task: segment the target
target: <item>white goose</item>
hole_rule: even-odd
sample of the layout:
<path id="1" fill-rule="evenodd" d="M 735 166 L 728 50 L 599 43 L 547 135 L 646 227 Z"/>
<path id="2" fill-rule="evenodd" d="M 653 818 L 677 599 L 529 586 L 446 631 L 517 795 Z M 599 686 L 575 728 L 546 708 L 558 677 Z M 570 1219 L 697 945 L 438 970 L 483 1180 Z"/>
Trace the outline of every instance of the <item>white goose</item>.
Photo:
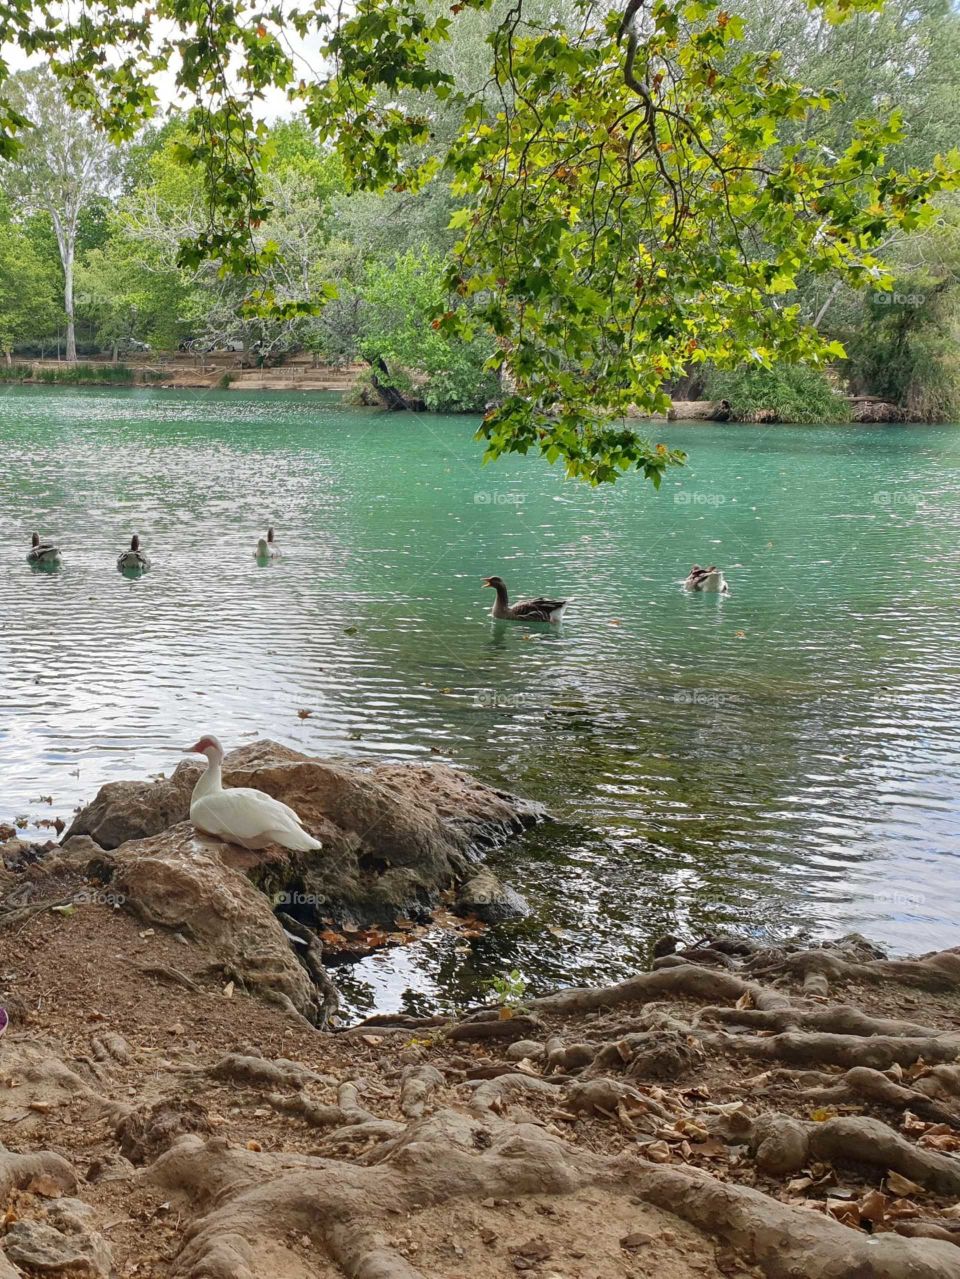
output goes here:
<path id="1" fill-rule="evenodd" d="M 223 788 L 221 768 L 224 752 L 218 739 L 208 735 L 201 738 L 188 752 L 206 755 L 208 765 L 194 788 L 190 809 L 190 819 L 199 830 L 255 851 L 274 843 L 292 851 L 308 851 L 322 848 L 321 843 L 303 830 L 298 814 L 288 806 L 257 789 L 242 787 Z"/>

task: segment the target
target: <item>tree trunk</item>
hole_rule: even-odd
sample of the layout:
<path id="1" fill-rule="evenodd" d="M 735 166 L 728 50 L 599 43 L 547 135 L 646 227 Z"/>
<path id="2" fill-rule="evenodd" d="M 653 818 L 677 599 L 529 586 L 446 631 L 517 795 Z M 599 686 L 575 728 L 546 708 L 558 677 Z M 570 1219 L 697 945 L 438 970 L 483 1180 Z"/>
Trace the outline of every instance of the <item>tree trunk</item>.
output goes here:
<path id="1" fill-rule="evenodd" d="M 73 286 L 74 246 L 71 240 L 66 246 L 63 257 L 64 275 L 64 304 L 67 320 L 66 343 L 66 360 L 70 363 L 76 363 L 77 357 L 75 331 Z"/>
<path id="2" fill-rule="evenodd" d="M 10 349 L 6 349 L 4 353 L 6 365 L 9 367 L 12 365 L 12 355 Z"/>
<path id="3" fill-rule="evenodd" d="M 668 420 L 692 420 L 725 421 L 729 420 L 731 412 L 730 402 L 723 400 L 714 401 L 704 400 L 694 401 L 674 401 L 668 413 Z"/>
<path id="4" fill-rule="evenodd" d="M 112 353 L 112 362 L 115 366 L 118 362 L 119 352 L 119 339 L 114 339 L 112 344 L 113 348 Z"/>
<path id="5" fill-rule="evenodd" d="M 391 377 L 389 369 L 382 357 L 378 356 L 369 361 L 374 371 L 371 378 L 371 383 L 385 408 L 391 411 L 424 411 L 424 402 L 415 396 L 408 396 L 388 381 L 381 380 L 381 375 L 387 379 Z"/>

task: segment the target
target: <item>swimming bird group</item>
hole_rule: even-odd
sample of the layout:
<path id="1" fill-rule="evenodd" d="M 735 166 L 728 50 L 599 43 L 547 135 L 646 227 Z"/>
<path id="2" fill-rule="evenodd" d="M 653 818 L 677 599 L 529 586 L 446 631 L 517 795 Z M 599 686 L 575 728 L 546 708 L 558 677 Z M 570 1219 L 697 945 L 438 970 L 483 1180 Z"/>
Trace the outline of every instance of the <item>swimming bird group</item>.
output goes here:
<path id="1" fill-rule="evenodd" d="M 493 619 L 533 622 L 560 623 L 569 600 L 542 596 L 510 602 L 506 584 L 500 576 L 491 576 L 483 579 L 483 586 L 494 589 L 496 596 L 491 611 Z M 722 571 L 715 566 L 707 568 L 694 564 L 683 584 L 687 591 L 726 594 L 729 588 Z M 121 552 L 117 560 L 117 569 L 125 574 L 141 574 L 150 568 L 151 560 L 141 546 L 139 536 L 134 533 L 129 548 Z M 33 532 L 27 559 L 32 565 L 50 568 L 59 566 L 62 561 L 61 551 L 53 542 L 41 540 L 39 533 Z M 253 553 L 258 562 L 264 564 L 281 556 L 272 525 L 264 537 L 259 538 Z"/>
<path id="2" fill-rule="evenodd" d="M 151 568 L 151 560 L 141 545 L 139 536 L 135 533 L 131 538 L 129 549 L 122 550 L 117 559 L 117 570 L 126 575 L 140 575 Z M 58 568 L 62 563 L 62 552 L 54 542 L 42 540 L 38 532 L 33 532 L 31 539 L 31 547 L 27 554 L 27 560 L 32 566 L 42 568 Z M 277 558 L 280 554 L 275 541 L 274 529 L 270 527 L 265 538 L 259 538 L 254 554 L 259 561 Z"/>

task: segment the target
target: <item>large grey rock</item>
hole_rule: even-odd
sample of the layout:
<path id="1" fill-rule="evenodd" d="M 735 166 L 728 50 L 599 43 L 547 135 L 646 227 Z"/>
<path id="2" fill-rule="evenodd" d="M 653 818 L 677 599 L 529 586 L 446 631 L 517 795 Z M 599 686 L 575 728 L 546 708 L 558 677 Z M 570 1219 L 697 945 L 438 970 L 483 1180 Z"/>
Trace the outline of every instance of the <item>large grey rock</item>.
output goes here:
<path id="1" fill-rule="evenodd" d="M 225 846 L 218 856 L 244 873 L 288 911 L 308 921 L 394 927 L 398 916 L 424 917 L 443 891 L 471 880 L 482 852 L 535 822 L 543 813 L 536 805 L 489 787 L 446 765 L 380 765 L 369 767 L 313 759 L 275 743 L 261 740 L 227 754 L 224 766 L 225 785 L 254 786 L 295 808 L 307 829 L 325 845 L 319 853 L 293 854 L 277 849 L 255 854 Z M 86 834 L 107 851 L 160 835 L 188 820 L 190 795 L 203 766 L 185 760 L 169 780 L 152 783 L 123 782 L 106 784 L 93 802 L 80 812 L 68 832 L 67 840 Z M 509 917 L 524 909 L 517 895 L 491 908 L 491 917 Z M 175 836 L 180 848 L 176 862 L 189 860 L 182 830 Z"/>

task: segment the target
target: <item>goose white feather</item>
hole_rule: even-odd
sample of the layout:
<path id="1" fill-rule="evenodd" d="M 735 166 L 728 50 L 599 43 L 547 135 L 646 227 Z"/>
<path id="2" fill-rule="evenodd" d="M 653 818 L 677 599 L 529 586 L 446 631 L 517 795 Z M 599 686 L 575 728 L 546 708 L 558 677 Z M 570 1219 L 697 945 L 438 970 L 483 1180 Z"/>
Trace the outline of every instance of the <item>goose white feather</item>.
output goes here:
<path id="1" fill-rule="evenodd" d="M 190 809 L 190 819 L 199 830 L 249 849 L 259 849 L 274 843 L 293 851 L 308 851 L 321 848 L 322 844 L 303 829 L 299 816 L 292 808 L 255 788 L 241 787 L 224 788 L 222 782 L 223 747 L 215 737 L 203 736 L 189 751 L 206 755 L 208 765 L 194 788 Z"/>

